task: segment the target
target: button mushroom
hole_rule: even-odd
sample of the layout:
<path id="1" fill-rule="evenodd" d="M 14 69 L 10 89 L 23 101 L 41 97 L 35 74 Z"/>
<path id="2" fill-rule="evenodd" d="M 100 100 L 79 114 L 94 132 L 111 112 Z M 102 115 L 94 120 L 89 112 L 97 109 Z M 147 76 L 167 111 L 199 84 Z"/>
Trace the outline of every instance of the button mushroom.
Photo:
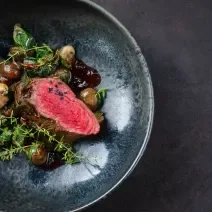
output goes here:
<path id="1" fill-rule="evenodd" d="M 62 65 L 67 68 L 71 68 L 73 64 L 75 57 L 75 48 L 74 50 L 73 46 L 69 45 L 68 45 L 64 46 L 64 47 L 60 49 L 59 53 L 59 57 L 60 55 Z"/>
<path id="2" fill-rule="evenodd" d="M 10 84 L 14 81 L 20 79 L 21 75 L 21 73 L 19 65 L 15 62 L 11 62 L 7 63 L 1 63 L 0 66 L 0 74 L 2 81 L 0 82 L 4 82 Z"/>
<path id="3" fill-rule="evenodd" d="M 27 155 L 28 157 L 34 165 L 39 165 L 37 166 L 45 164 L 48 158 L 48 154 L 46 150 L 44 149 L 46 148 L 41 147 L 37 147 L 37 148 L 33 146 L 28 149 L 27 150 Z"/>
<path id="4" fill-rule="evenodd" d="M 91 88 L 86 88 L 88 89 L 85 89 L 80 92 L 80 97 L 79 95 L 80 100 L 82 100 L 87 106 L 91 111 L 96 111 L 98 107 L 98 101 L 96 93 L 97 95 L 97 93 L 95 89 Z"/>
<path id="5" fill-rule="evenodd" d="M 35 51 L 34 50 L 28 51 L 26 51 L 23 47 L 19 46 L 13 46 L 15 47 L 11 47 L 9 51 L 9 55 L 13 55 L 13 59 L 14 57 L 15 61 L 19 61 L 23 62 L 23 61 L 26 56 L 31 57 L 33 56 Z"/>
<path id="6" fill-rule="evenodd" d="M 9 88 L 8 87 L 6 84 L 2 83 L 0 83 L 0 95 L 7 95 L 8 93 Z"/>
<path id="7" fill-rule="evenodd" d="M 7 96 L 0 95 L 0 109 L 1 109 L 8 103 L 9 99 Z"/>
<path id="8" fill-rule="evenodd" d="M 1 71 L 1 75 L 6 78 L 13 80 L 16 80 L 20 78 L 21 76 L 20 68 L 18 64 L 14 62 L 9 62 L 11 63 L 7 63 L 3 65 L 2 70 L 0 70 Z"/>
<path id="9" fill-rule="evenodd" d="M 0 109 L 1 109 L 6 105 L 9 100 L 10 99 L 6 96 L 8 93 L 8 86 L 6 84 L 2 83 L 0 83 Z"/>

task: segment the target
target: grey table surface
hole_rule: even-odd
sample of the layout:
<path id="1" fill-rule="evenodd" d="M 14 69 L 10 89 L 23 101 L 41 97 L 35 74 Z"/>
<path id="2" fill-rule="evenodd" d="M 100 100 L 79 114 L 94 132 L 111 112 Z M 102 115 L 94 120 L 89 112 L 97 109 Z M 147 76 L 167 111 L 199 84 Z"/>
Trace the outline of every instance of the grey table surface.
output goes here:
<path id="1" fill-rule="evenodd" d="M 144 156 L 130 177 L 114 192 L 104 200 L 86 210 L 88 212 L 128 211 L 137 212 L 212 212 L 212 206 L 212 117 L 212 23 L 212 2 L 204 0 L 94 0 L 113 14 L 128 28 L 139 44 L 148 63 L 154 84 L 156 107 L 154 126 L 151 138 Z"/>

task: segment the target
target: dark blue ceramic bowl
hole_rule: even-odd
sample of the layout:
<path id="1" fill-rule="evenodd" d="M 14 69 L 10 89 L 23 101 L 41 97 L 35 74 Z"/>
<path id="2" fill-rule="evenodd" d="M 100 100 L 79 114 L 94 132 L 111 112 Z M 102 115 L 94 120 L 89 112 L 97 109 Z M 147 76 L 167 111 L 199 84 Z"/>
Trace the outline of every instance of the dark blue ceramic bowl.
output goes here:
<path id="1" fill-rule="evenodd" d="M 103 110 L 105 114 L 107 121 L 101 134 L 93 139 L 86 139 L 77 143 L 75 147 L 89 157 L 89 162 L 76 165 L 66 165 L 50 172 L 46 172 L 28 164 L 23 155 L 19 156 L 9 162 L 0 162 L 0 211 L 16 212 L 42 212 L 49 211 L 54 212 L 77 211 L 90 205 L 101 199 L 121 183 L 133 169 L 143 154 L 149 138 L 153 119 L 153 89 L 147 65 L 140 49 L 130 34 L 115 18 L 103 9 L 90 1 L 81 0 L 77 1 L 71 1 L 67 4 L 59 2 L 55 3 L 34 5 L 22 2 L 16 3 L 3 3 L 5 8 L 11 7 L 0 12 L 0 55 L 5 55 L 12 44 L 12 30 L 15 23 L 20 23 L 31 32 L 40 43 L 44 42 L 55 48 L 71 43 L 76 48 L 78 57 L 82 59 L 88 64 L 96 68 L 101 74 L 103 80 L 100 87 L 108 88 L 108 95 Z"/>

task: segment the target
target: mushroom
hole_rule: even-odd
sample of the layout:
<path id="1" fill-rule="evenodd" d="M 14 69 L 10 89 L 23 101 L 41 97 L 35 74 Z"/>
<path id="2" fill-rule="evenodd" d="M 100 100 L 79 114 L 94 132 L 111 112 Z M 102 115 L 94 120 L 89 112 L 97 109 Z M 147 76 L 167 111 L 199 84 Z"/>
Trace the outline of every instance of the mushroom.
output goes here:
<path id="1" fill-rule="evenodd" d="M 6 84 L 2 83 L 0 83 L 0 95 L 7 95 L 8 93 L 9 88 L 8 87 Z"/>
<path id="2" fill-rule="evenodd" d="M 1 109 L 6 105 L 9 100 L 10 99 L 6 96 L 8 93 L 8 86 L 6 84 L 2 83 L 0 83 L 0 109 Z"/>
<path id="3" fill-rule="evenodd" d="M 19 46 L 13 46 L 15 47 L 11 47 L 9 51 L 9 55 L 13 55 L 13 59 L 14 57 L 15 61 L 19 61 L 23 62 L 23 61 L 26 56 L 31 57 L 33 56 L 35 52 L 34 50 L 26 51 L 23 47 Z"/>
<path id="4" fill-rule="evenodd" d="M 39 165 L 37 166 L 45 164 L 48 158 L 48 154 L 46 150 L 44 149 L 46 148 L 41 147 L 37 147 L 37 148 L 33 146 L 29 148 L 26 153 L 28 157 L 34 165 Z"/>
<path id="5" fill-rule="evenodd" d="M 75 58 L 75 48 L 74 50 L 73 46 L 69 45 L 68 45 L 64 46 L 64 47 L 60 49 L 59 53 L 59 57 L 60 55 L 62 65 L 67 68 L 71 68 Z"/>
<path id="6" fill-rule="evenodd" d="M 1 109 L 8 103 L 9 99 L 7 96 L 1 95 L 0 96 L 0 109 Z"/>
<path id="7" fill-rule="evenodd" d="M 0 75 L 2 79 L 7 79 L 5 80 L 0 81 L 2 82 L 6 81 L 4 82 L 10 83 L 15 80 L 17 80 L 21 78 L 21 71 L 19 65 L 15 62 L 11 62 L 7 63 L 1 63 L 0 66 Z"/>
<path id="8" fill-rule="evenodd" d="M 80 100 L 82 100 L 87 106 L 90 110 L 94 112 L 96 111 L 98 107 L 98 103 L 97 92 L 95 89 L 91 88 L 87 88 L 85 89 L 80 92 L 80 97 L 79 95 Z"/>

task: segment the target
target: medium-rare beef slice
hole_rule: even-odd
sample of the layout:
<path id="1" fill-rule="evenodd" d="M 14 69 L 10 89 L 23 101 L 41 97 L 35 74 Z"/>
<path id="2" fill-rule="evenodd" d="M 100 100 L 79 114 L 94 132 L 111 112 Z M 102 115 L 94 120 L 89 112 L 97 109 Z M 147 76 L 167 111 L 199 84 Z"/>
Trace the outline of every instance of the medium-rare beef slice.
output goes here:
<path id="1" fill-rule="evenodd" d="M 24 118 L 29 125 L 36 124 L 43 128 L 45 128 L 55 132 L 58 135 L 64 136 L 65 140 L 72 141 L 84 136 L 97 134 L 100 130 L 100 126 L 95 116 L 83 102 L 76 98 L 75 94 L 72 91 L 67 85 L 58 79 L 52 78 L 34 78 L 30 84 L 25 87 L 23 87 L 22 83 L 18 83 L 15 87 L 15 101 L 17 106 L 15 112 L 17 116 Z"/>

